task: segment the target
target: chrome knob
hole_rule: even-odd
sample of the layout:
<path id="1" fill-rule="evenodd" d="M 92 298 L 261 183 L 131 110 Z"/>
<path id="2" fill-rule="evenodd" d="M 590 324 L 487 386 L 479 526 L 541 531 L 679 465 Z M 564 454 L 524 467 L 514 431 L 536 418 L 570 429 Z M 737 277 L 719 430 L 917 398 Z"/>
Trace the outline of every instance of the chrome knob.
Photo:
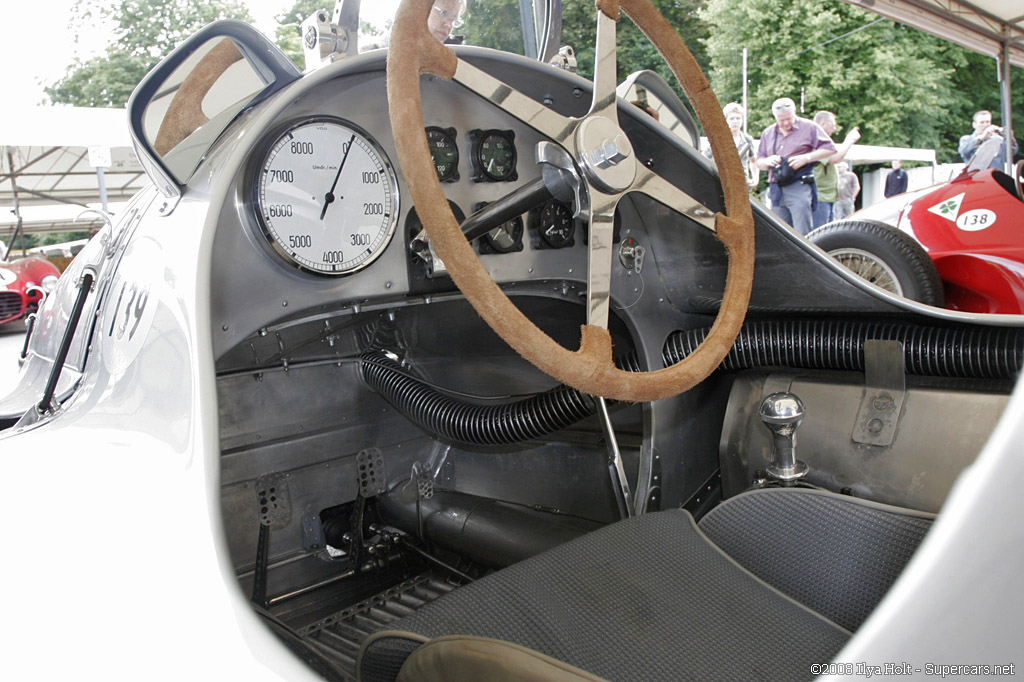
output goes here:
<path id="1" fill-rule="evenodd" d="M 808 465 L 796 459 L 795 451 L 796 445 L 796 431 L 805 416 L 805 409 L 801 400 L 794 394 L 787 392 L 777 392 L 768 396 L 762 401 L 759 411 L 760 418 L 772 432 L 774 449 L 772 460 L 766 470 L 769 477 L 785 484 L 793 484 L 808 474 Z"/>

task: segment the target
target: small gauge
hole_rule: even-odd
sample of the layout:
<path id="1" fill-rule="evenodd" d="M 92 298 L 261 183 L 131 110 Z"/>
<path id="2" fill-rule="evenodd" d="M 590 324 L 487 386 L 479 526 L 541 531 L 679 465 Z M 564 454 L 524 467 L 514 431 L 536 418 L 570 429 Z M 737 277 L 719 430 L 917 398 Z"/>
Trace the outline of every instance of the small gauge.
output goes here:
<path id="1" fill-rule="evenodd" d="M 558 201 L 550 201 L 541 208 L 537 215 L 537 228 L 543 242 L 549 247 L 555 249 L 564 248 L 574 245 L 575 222 L 573 218 L 573 213 L 570 207 Z"/>
<path id="2" fill-rule="evenodd" d="M 508 253 L 520 251 L 524 248 L 522 240 L 524 229 L 522 218 L 518 216 L 485 234 L 481 242 L 481 253 Z"/>
<path id="3" fill-rule="evenodd" d="M 442 182 L 454 182 L 459 180 L 458 166 L 459 158 L 459 152 L 456 140 L 456 132 L 454 128 L 442 128 L 433 126 L 426 129 L 428 144 L 438 178 Z"/>
<path id="4" fill-rule="evenodd" d="M 512 181 L 518 179 L 516 168 L 517 155 L 514 140 L 514 132 L 510 130 L 473 130 L 470 135 L 473 142 L 474 182 L 486 181 L 495 182 Z"/>

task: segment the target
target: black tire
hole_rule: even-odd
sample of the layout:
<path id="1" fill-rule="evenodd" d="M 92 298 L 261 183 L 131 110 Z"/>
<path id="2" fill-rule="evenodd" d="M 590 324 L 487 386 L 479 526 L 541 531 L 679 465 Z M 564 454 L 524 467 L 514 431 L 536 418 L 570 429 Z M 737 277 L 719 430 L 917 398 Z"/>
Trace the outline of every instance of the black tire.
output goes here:
<path id="1" fill-rule="evenodd" d="M 940 307 L 944 305 L 943 285 L 935 265 L 921 245 L 910 236 L 883 223 L 865 220 L 844 220 L 823 226 L 811 232 L 807 238 L 857 274 L 891 292 L 923 303 Z"/>

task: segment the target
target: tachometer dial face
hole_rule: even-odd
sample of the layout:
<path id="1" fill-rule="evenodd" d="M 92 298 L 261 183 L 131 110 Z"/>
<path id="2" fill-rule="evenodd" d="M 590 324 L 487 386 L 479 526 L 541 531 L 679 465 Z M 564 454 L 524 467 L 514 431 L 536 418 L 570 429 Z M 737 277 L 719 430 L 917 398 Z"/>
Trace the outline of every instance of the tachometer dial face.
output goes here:
<path id="1" fill-rule="evenodd" d="M 334 119 L 317 119 L 295 125 L 279 136 L 266 155 L 259 173 L 257 201 L 259 219 L 271 244 L 294 266 L 322 275 L 344 275 L 364 268 L 380 256 L 393 235 L 398 215 L 398 193 L 395 175 L 386 157 L 373 140 L 352 125 Z"/>
<path id="2" fill-rule="evenodd" d="M 458 167 L 459 157 L 459 152 L 455 136 L 455 130 L 436 127 L 428 127 L 426 131 L 429 148 L 438 178 L 442 182 L 455 181 L 459 179 Z"/>
<path id="3" fill-rule="evenodd" d="M 575 223 L 571 209 L 563 203 L 556 201 L 551 201 L 542 207 L 538 215 L 538 230 L 544 243 L 551 248 L 563 248 L 574 244 L 574 235 Z"/>

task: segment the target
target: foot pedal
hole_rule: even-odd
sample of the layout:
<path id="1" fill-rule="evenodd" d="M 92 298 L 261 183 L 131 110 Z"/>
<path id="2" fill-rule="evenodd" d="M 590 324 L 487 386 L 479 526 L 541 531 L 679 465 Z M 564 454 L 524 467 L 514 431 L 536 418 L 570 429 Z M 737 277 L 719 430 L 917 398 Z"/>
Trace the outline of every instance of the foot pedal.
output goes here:
<path id="1" fill-rule="evenodd" d="M 290 494 L 287 481 L 287 474 L 281 473 L 270 473 L 259 477 L 256 482 L 256 494 L 258 505 L 260 524 L 275 530 L 281 530 L 291 522 L 291 511 Z"/>
<path id="2" fill-rule="evenodd" d="M 357 454 L 358 480 L 362 497 L 370 498 L 385 492 L 387 488 L 387 482 L 386 471 L 381 450 L 377 448 L 369 448 L 361 451 Z"/>

